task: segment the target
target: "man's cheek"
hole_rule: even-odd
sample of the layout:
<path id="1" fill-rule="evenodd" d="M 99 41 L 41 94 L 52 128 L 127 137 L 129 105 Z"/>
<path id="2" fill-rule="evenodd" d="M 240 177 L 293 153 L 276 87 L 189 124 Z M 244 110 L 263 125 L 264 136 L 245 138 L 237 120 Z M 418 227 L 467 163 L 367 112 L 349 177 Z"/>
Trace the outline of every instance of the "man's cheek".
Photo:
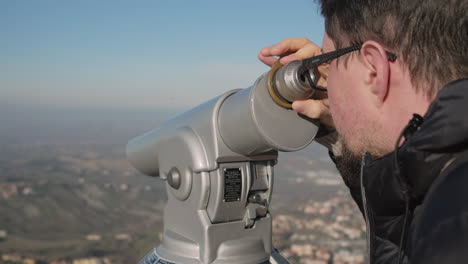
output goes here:
<path id="1" fill-rule="evenodd" d="M 335 113 L 334 117 L 333 117 L 334 119 L 337 132 L 342 135 L 346 134 L 344 130 L 343 119 L 341 116 Z"/>
<path id="2" fill-rule="evenodd" d="M 336 104 L 334 98 L 329 96 L 329 101 L 330 113 L 334 122 L 336 128 L 339 133 L 341 133 L 342 117 L 339 112 L 339 108 L 340 106 Z"/>
<path id="3" fill-rule="evenodd" d="M 350 102 L 340 100 L 340 97 L 336 98 L 332 96 L 329 96 L 330 109 L 330 113 L 334 122 L 337 132 L 341 135 L 346 139 L 349 137 L 350 132 L 350 126 L 353 126 L 354 119 L 350 115 L 349 110 L 345 104 Z"/>

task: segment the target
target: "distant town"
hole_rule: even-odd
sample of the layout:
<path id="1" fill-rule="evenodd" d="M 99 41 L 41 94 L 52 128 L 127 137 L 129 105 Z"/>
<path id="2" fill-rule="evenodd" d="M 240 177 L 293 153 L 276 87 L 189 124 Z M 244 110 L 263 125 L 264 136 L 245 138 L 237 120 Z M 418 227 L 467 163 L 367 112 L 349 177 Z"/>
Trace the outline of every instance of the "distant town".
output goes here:
<path id="1" fill-rule="evenodd" d="M 40 145 L 28 146 L 3 146 L 1 151 L 11 158 L 0 158 L 0 259 L 0 263 L 98 264 L 117 263 L 134 263 L 159 243 L 162 237 L 162 213 L 165 197 L 165 191 L 159 179 L 140 175 L 126 162 L 122 149 L 113 145 L 72 144 Z M 364 263 L 365 241 L 365 228 L 362 216 L 341 181 L 340 177 L 327 157 L 305 152 L 280 156 L 279 163 L 275 168 L 275 188 L 270 209 L 273 219 L 273 244 L 291 263 L 326 264 Z"/>

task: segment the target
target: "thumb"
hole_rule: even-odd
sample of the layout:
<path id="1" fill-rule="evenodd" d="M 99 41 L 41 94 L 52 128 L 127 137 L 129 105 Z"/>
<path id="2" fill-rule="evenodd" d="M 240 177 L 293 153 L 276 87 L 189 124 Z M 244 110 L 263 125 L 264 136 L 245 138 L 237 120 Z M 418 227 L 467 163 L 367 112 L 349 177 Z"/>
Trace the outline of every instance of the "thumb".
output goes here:
<path id="1" fill-rule="evenodd" d="M 325 109 L 322 109 L 323 107 L 322 103 L 317 100 L 309 99 L 305 100 L 297 100 L 293 102 L 292 106 L 293 110 L 294 110 L 299 113 L 307 116 L 314 119 L 318 119 L 321 117 L 322 113 Z"/>
<path id="2" fill-rule="evenodd" d="M 309 99 L 304 100 L 297 100 L 293 102 L 292 107 L 295 111 L 308 117 L 315 119 L 319 119 L 321 123 L 327 126 L 327 127 L 334 128 L 334 123 L 331 115 L 330 114 L 328 103 L 328 99 L 319 100 Z"/>

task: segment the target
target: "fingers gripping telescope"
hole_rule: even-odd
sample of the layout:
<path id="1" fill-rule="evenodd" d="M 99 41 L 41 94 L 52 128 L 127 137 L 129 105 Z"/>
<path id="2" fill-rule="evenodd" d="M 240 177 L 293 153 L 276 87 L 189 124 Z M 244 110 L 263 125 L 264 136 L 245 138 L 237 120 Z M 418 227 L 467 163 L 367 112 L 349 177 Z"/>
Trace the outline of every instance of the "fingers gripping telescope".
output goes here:
<path id="1" fill-rule="evenodd" d="M 164 231 L 162 244 L 153 253 L 156 261 L 151 263 L 219 263 L 253 264 L 262 263 L 287 263 L 272 249 L 271 234 L 272 229 L 269 208 L 273 185 L 273 168 L 277 161 L 278 151 L 296 151 L 303 148 L 313 141 L 319 126 L 290 109 L 286 105 L 278 103 L 279 99 L 290 104 L 299 95 L 305 98 L 310 97 L 313 91 L 300 77 L 299 71 L 300 65 L 292 63 L 285 67 L 275 69 L 259 77 L 251 88 L 230 91 L 198 106 L 164 123 L 161 127 L 131 140 L 127 146 L 127 156 L 132 165 L 145 175 L 160 176 L 166 183 L 168 200 L 164 212 Z M 272 93 L 279 97 L 273 100 Z"/>

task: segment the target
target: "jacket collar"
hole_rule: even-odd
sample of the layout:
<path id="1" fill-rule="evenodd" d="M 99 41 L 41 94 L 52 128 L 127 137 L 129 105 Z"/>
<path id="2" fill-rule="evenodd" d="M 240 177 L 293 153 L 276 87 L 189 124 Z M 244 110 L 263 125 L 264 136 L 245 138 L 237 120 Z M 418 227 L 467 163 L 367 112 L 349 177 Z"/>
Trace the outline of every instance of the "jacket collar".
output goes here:
<path id="1" fill-rule="evenodd" d="M 405 185 L 409 187 L 409 193 L 414 205 L 420 203 L 434 180 L 441 172 L 449 160 L 458 153 L 468 148 L 468 92 L 468 79 L 462 79 L 450 83 L 441 90 L 429 108 L 420 127 L 398 150 L 398 170 L 394 151 L 381 158 L 374 160 L 367 154 L 365 158 L 362 171 L 363 183 L 370 201 L 372 201 L 371 207 L 381 215 L 399 215 L 404 208 L 405 201 L 404 196 Z"/>

